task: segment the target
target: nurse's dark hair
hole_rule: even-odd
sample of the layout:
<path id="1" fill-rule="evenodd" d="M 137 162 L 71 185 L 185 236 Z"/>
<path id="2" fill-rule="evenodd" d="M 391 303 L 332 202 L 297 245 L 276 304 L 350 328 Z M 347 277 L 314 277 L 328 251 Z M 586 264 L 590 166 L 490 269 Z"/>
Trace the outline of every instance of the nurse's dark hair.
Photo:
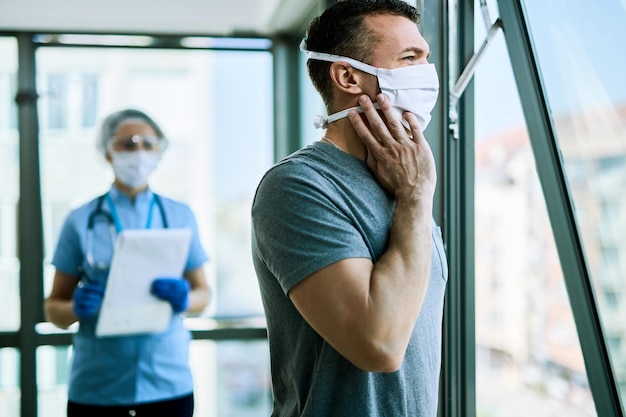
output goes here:
<path id="1" fill-rule="evenodd" d="M 420 22 L 420 15 L 416 8 L 403 0 L 339 0 L 328 8 L 311 22 L 306 32 L 306 49 L 310 51 L 326 53 L 348 57 L 370 64 L 371 57 L 370 52 L 380 40 L 378 35 L 369 29 L 365 21 L 365 17 L 375 15 L 389 15 L 405 17 L 416 24 Z M 309 59 L 307 65 L 309 76 L 314 86 L 321 96 L 327 108 L 332 106 L 332 86 L 329 74 L 331 62 Z"/>
<path id="2" fill-rule="evenodd" d="M 151 126 L 159 140 L 161 153 L 167 146 L 168 142 L 163 131 L 155 120 L 142 111 L 133 108 L 129 108 L 117 111 L 109 115 L 103 120 L 99 130 L 96 145 L 97 149 L 105 156 L 108 151 L 108 142 L 114 137 L 116 132 L 123 124 L 134 121 L 140 121 Z"/>

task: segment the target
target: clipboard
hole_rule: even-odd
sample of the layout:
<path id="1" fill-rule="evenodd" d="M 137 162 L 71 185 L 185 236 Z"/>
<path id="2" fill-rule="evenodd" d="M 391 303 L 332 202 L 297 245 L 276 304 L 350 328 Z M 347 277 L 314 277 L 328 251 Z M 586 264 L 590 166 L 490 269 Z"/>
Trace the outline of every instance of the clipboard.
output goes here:
<path id="1" fill-rule="evenodd" d="M 98 337 L 151 333 L 163 331 L 168 327 L 173 313 L 170 303 L 150 294 L 151 282 L 158 277 L 171 277 L 182 276 L 188 256 L 191 239 L 191 230 L 184 228 L 169 228 L 165 229 L 134 229 L 124 230 L 119 233 L 116 241 L 108 279 L 95 332 Z"/>

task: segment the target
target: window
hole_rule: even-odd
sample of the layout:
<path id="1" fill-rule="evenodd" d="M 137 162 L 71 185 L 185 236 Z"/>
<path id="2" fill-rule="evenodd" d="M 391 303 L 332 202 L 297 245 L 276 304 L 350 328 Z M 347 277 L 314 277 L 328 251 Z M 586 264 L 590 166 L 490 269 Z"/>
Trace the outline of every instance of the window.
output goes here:
<path id="1" fill-rule="evenodd" d="M 16 416 L 20 415 L 19 411 L 20 389 L 18 384 L 20 371 L 19 366 L 19 350 L 11 348 L 2 348 L 0 351 L 0 407 L 3 411 L 3 415 L 12 416 Z"/>
<path id="2" fill-rule="evenodd" d="M 225 51 L 71 47 L 50 48 L 43 46 L 37 49 L 38 74 L 51 85 L 63 93 L 42 95 L 43 119 L 40 142 L 46 257 L 46 292 L 50 287 L 53 269 L 49 264 L 61 225 L 70 210 L 107 191 L 113 179 L 111 168 L 95 147 L 97 129 L 102 119 L 111 112 L 128 107 L 144 110 L 160 124 L 169 140 L 169 146 L 149 183 L 156 192 L 189 204 L 196 216 L 202 242 L 210 258 L 205 270 L 214 291 L 212 304 L 198 321 L 212 317 L 229 320 L 262 316 L 262 305 L 250 254 L 250 203 L 260 177 L 273 162 L 272 57 L 268 51 Z M 198 414 L 209 416 L 231 415 L 238 416 L 270 414 L 269 355 L 266 340 L 222 342 L 192 340 L 191 358 L 197 392 L 204 393 L 196 399 Z M 40 412 L 49 417 L 62 415 L 65 398 L 58 394 L 67 390 L 68 364 L 68 349 L 43 346 L 38 349 L 38 363 Z"/>
<path id="3" fill-rule="evenodd" d="M 570 191 L 576 207 L 576 219 L 598 306 L 606 337 L 616 379 L 623 382 L 619 385 L 623 402 L 626 388 L 626 344 L 617 341 L 626 336 L 626 323 L 623 319 L 623 308 L 615 309 L 610 305 L 615 301 L 604 297 L 608 290 L 614 292 L 620 306 L 626 305 L 626 293 L 623 286 L 606 279 L 607 271 L 611 276 L 626 277 L 626 265 L 623 261 L 626 250 L 626 242 L 623 238 L 626 228 L 626 219 L 623 215 L 610 218 L 607 213 L 626 213 L 626 194 L 622 192 L 626 185 L 626 90 L 621 69 L 626 63 L 626 58 L 618 52 L 626 41 L 626 9 L 622 0 L 607 0 L 590 7 L 586 2 L 578 1 L 564 3 L 551 2 L 540 7 L 536 2 L 522 2 L 545 89 Z M 586 165 L 588 175 L 581 176 L 571 172 L 570 166 Z M 607 203 L 612 206 L 610 210 L 604 207 Z"/>
<path id="4" fill-rule="evenodd" d="M 595 408 L 588 385 L 584 363 L 546 208 L 515 83 L 503 36 L 499 33 L 475 73 L 475 126 L 476 144 L 475 222 L 476 361 L 476 408 L 478 417 L 563 415 L 581 417 L 595 416 Z M 476 40 L 481 43 L 486 35 L 480 11 L 476 10 Z"/>
<path id="5" fill-rule="evenodd" d="M 3 313 L 0 317 L 0 331 L 18 329 L 20 325 L 19 263 L 17 256 L 17 208 L 19 192 L 19 165 L 17 119 L 17 107 L 15 101 L 17 81 L 17 43 L 14 38 L 0 37 L 0 176 L 2 180 L 0 187 L 0 303 L 3 307 Z M 0 379 L 4 370 L 0 369 Z"/>

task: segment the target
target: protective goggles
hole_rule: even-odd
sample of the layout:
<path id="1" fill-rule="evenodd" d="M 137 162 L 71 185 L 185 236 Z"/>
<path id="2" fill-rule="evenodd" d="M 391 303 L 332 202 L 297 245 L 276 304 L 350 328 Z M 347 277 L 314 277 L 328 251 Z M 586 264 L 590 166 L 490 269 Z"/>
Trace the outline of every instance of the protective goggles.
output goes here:
<path id="1" fill-rule="evenodd" d="M 155 136 L 135 135 L 124 137 L 112 137 L 109 144 L 111 150 L 118 151 L 134 151 L 142 149 L 149 151 L 154 151 L 159 149 L 159 139 Z"/>

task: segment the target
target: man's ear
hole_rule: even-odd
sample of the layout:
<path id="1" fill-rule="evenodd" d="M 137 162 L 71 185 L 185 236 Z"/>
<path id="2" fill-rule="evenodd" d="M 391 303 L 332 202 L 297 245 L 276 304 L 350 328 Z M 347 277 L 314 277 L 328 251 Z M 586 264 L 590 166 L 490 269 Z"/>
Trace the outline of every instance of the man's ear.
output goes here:
<path id="1" fill-rule="evenodd" d="M 330 67 L 330 76 L 336 87 L 343 92 L 350 94 L 362 94 L 366 88 L 365 79 L 368 75 L 344 62 L 338 61 L 340 62 L 333 62 Z"/>

